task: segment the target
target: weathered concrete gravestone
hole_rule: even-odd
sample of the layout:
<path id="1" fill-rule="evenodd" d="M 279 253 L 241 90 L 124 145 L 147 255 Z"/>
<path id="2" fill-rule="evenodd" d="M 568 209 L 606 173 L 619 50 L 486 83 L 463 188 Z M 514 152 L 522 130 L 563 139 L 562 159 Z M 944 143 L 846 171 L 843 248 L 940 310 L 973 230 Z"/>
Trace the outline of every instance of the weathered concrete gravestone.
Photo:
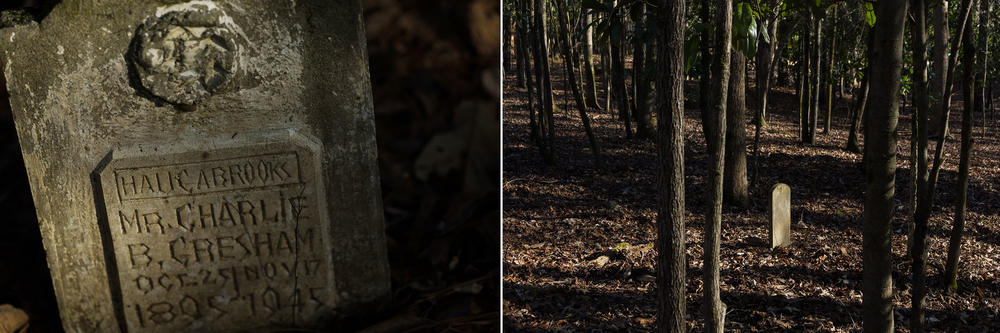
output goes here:
<path id="1" fill-rule="evenodd" d="M 4 29 L 0 34 L 9 91 L 64 328 L 70 332 L 113 332 L 239 331 L 277 325 L 314 326 L 325 320 L 361 310 L 388 296 L 389 284 L 365 43 L 359 2 L 304 1 L 293 4 L 253 0 L 218 2 L 64 0 L 39 24 L 31 23 Z"/>
<path id="2" fill-rule="evenodd" d="M 790 230 L 790 189 L 788 185 L 781 183 L 777 183 L 772 189 L 769 213 L 770 217 L 770 228 L 771 248 L 788 245 L 791 243 Z"/>

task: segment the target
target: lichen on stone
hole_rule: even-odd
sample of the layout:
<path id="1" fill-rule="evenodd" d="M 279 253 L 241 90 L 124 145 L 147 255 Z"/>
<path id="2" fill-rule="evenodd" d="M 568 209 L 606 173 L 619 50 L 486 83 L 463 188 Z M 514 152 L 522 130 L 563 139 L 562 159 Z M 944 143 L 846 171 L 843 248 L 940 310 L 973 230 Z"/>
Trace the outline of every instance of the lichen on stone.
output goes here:
<path id="1" fill-rule="evenodd" d="M 11 10 L 0 11 L 0 28 L 14 27 L 14 26 L 26 24 L 33 22 L 33 17 L 28 11 L 21 9 Z"/>
<path id="2" fill-rule="evenodd" d="M 225 89 L 226 83 L 235 73 L 238 59 L 235 33 L 225 13 L 215 6 L 196 5 L 182 7 L 158 14 L 155 18 L 151 18 L 139 28 L 139 33 L 135 37 L 133 60 L 141 85 L 150 93 L 171 103 L 179 105 L 194 105 L 214 93 Z"/>

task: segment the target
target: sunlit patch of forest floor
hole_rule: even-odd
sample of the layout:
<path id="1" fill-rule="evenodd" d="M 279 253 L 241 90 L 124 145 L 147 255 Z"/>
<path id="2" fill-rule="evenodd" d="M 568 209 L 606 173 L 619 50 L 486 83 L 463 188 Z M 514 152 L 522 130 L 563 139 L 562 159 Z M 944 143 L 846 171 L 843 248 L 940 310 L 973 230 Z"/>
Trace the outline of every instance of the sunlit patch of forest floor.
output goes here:
<path id="1" fill-rule="evenodd" d="M 562 64 L 553 64 L 554 99 L 560 111 L 555 114 L 555 165 L 546 165 L 529 136 L 528 91 L 517 87 L 513 70 L 505 78 L 503 109 L 503 304 L 505 329 L 519 331 L 651 330 L 655 327 L 656 155 L 654 142 L 624 139 L 623 124 L 607 111 L 589 112 L 607 167 L 597 171 L 569 90 L 563 90 Z M 771 95 L 768 120 L 760 141 L 759 182 L 751 188 L 752 207 L 745 211 L 724 207 L 721 253 L 722 301 L 727 304 L 726 330 L 740 331 L 859 331 L 861 327 L 862 222 L 864 187 L 861 156 L 844 150 L 849 130 L 849 100 L 836 109 L 830 134 L 822 134 L 822 115 L 815 145 L 800 144 L 795 91 L 779 87 Z M 978 121 L 970 175 L 967 223 L 962 241 L 958 291 L 950 295 L 941 284 L 948 240 L 954 214 L 961 109 L 960 101 L 952 107 L 951 131 L 928 235 L 929 256 L 926 324 L 929 331 L 986 331 L 1000 327 L 1000 184 L 1000 144 L 996 126 L 985 137 Z M 689 101 L 685 116 L 685 165 L 687 245 L 687 319 L 690 330 L 702 331 L 702 248 L 708 160 L 692 81 L 686 86 Z M 894 314 L 897 330 L 907 332 L 910 313 L 910 263 L 906 255 L 906 227 L 911 167 L 909 161 L 910 109 L 900 111 L 896 180 L 896 202 L 892 238 Z M 792 244 L 786 248 L 769 249 L 768 191 L 778 182 L 790 185 L 792 192 Z M 753 126 L 747 123 L 748 154 L 752 154 Z M 748 122 L 758 100 L 748 95 Z M 754 173 L 753 158 L 748 157 L 749 174 Z"/>

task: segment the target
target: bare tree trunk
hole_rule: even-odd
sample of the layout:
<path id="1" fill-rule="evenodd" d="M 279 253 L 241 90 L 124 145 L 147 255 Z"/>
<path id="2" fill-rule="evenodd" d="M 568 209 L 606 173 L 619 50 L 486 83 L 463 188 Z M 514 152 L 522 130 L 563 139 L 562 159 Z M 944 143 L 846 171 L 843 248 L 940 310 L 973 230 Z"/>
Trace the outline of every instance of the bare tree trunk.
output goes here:
<path id="1" fill-rule="evenodd" d="M 814 88 L 812 88 L 813 93 L 809 115 L 810 129 L 808 139 L 809 144 L 815 145 L 816 141 L 816 135 L 818 124 L 818 116 L 820 109 L 821 82 L 822 70 L 821 64 L 822 50 L 822 18 L 813 17 L 814 23 L 814 45 L 810 46 L 814 56 L 814 61 L 810 64 L 815 66 L 813 69 L 812 84 Z"/>
<path id="2" fill-rule="evenodd" d="M 766 112 L 768 97 L 770 90 L 772 73 L 774 69 L 773 62 L 778 41 L 777 30 L 780 19 L 780 15 L 774 15 L 766 24 L 771 43 L 766 43 L 764 38 L 758 38 L 758 50 L 756 55 L 758 67 L 756 77 L 757 92 L 759 97 L 758 111 L 754 123 L 759 126 L 766 126 Z"/>
<path id="3" fill-rule="evenodd" d="M 535 0 L 535 24 L 537 29 L 538 39 L 536 57 L 536 67 L 538 67 L 538 78 L 540 90 L 541 114 L 541 119 L 544 120 L 540 123 L 541 133 L 541 141 L 544 142 L 541 149 L 543 157 L 547 164 L 555 164 L 553 151 L 554 133 L 554 124 L 552 91 L 548 58 L 546 15 L 546 0 Z"/>
<path id="4" fill-rule="evenodd" d="M 522 33 L 522 40 L 527 44 L 523 46 L 524 52 L 523 56 L 525 75 L 525 85 L 528 95 L 529 118 L 530 136 L 531 140 L 537 144 L 541 144 L 540 141 L 539 125 L 536 119 L 536 105 L 540 106 L 542 103 L 535 103 L 535 95 L 537 95 L 536 86 L 533 81 L 532 68 L 529 55 L 533 50 L 527 45 L 529 40 L 534 40 L 527 35 L 527 33 Z M 529 25 L 525 25 L 526 29 Z"/>
<path id="5" fill-rule="evenodd" d="M 512 27 L 513 27 L 511 15 L 505 15 L 502 20 L 504 37 L 503 54 L 502 60 L 503 64 L 502 68 L 503 72 L 508 73 L 514 69 L 511 66 L 514 48 L 514 35 Z"/>
<path id="6" fill-rule="evenodd" d="M 942 103 L 942 114 L 945 118 L 943 125 L 939 130 L 940 137 L 937 142 L 934 157 L 933 165 L 923 188 L 924 190 L 918 198 L 917 209 L 914 219 L 914 228 L 912 245 L 910 252 L 912 262 L 913 284 L 911 302 L 911 331 L 917 333 L 923 333 L 924 310 L 923 305 L 926 294 L 926 241 L 927 223 L 931 212 L 936 191 L 936 185 L 943 160 L 943 146 L 946 139 L 944 132 L 947 128 L 947 119 L 953 82 L 952 78 L 955 67 L 955 61 L 961 41 L 958 37 L 964 35 L 968 20 L 971 7 L 971 0 L 963 0 L 958 30 L 948 61 L 948 71 Z M 919 192 L 922 187 L 918 187 Z"/>
<path id="7" fill-rule="evenodd" d="M 831 128 L 833 105 L 834 107 L 833 85 L 832 81 L 836 50 L 837 26 L 837 18 L 838 8 L 835 4 L 833 12 L 833 18 L 831 23 L 832 29 L 830 36 L 830 43 L 829 52 L 827 58 L 826 79 L 824 83 L 826 87 L 825 120 L 823 134 L 828 134 Z"/>
<path id="8" fill-rule="evenodd" d="M 514 28 L 515 40 L 514 48 L 516 60 L 516 80 L 517 87 L 523 88 L 527 88 L 525 77 L 529 70 L 526 69 L 528 65 L 527 62 L 526 49 L 525 32 L 528 27 L 525 23 L 524 19 L 514 21 Z M 521 5 L 522 0 L 514 0 L 514 10 L 522 14 L 517 16 L 523 18 L 524 16 L 524 12 Z"/>
<path id="9" fill-rule="evenodd" d="M 639 10 L 638 20 L 635 24 L 636 28 L 633 66 L 634 70 L 635 102 L 635 116 L 637 123 L 636 137 L 642 139 L 651 139 L 654 135 L 651 123 L 651 117 L 648 100 L 650 90 L 649 81 L 645 73 L 648 60 L 647 43 L 640 35 L 645 35 L 644 30 L 646 26 L 646 6 L 644 1 L 636 5 L 635 10 Z"/>
<path id="10" fill-rule="evenodd" d="M 622 18 L 614 14 L 611 19 L 622 28 L 622 32 L 619 39 L 609 38 L 611 45 L 611 60 L 613 64 L 612 79 L 615 91 L 612 96 L 616 99 L 619 110 L 619 118 L 624 124 L 626 138 L 632 138 L 631 117 L 629 106 L 629 101 L 625 79 L 625 54 L 622 46 L 624 37 L 624 23 Z"/>
<path id="11" fill-rule="evenodd" d="M 659 21 L 664 23 L 659 34 L 658 54 L 656 58 L 657 120 L 658 191 L 657 238 L 658 249 L 657 260 L 657 320 L 658 332 L 684 333 L 686 329 L 686 276 L 687 264 L 685 250 L 684 148 L 684 75 L 684 60 L 685 0 L 660 0 Z"/>
<path id="12" fill-rule="evenodd" d="M 974 112 L 982 113 L 982 135 L 986 137 L 986 120 L 985 99 L 986 93 L 985 89 L 987 76 L 988 64 L 988 30 L 989 20 L 992 10 L 992 3 L 985 0 L 979 0 L 979 14 L 981 18 L 978 31 L 978 51 L 977 72 L 975 81 Z"/>
<path id="13" fill-rule="evenodd" d="M 591 26 L 592 18 L 592 14 L 585 14 L 585 45 L 584 43 L 585 54 L 584 58 L 585 64 L 585 81 L 584 88 L 586 95 L 587 106 L 594 108 L 600 108 L 599 104 L 597 103 L 596 84 L 593 61 L 593 30 Z"/>
<path id="14" fill-rule="evenodd" d="M 709 147 L 710 161 L 709 183 L 711 188 L 706 215 L 704 241 L 704 277 L 704 281 L 705 331 L 715 333 L 723 332 L 726 308 L 720 297 L 720 260 L 719 255 L 720 247 L 724 162 L 725 150 L 726 100 L 729 78 L 730 49 L 732 17 L 732 0 L 719 0 L 716 17 L 719 19 L 716 25 L 715 51 L 712 69 L 712 111 L 713 117 L 711 134 L 713 138 Z"/>
<path id="15" fill-rule="evenodd" d="M 604 45 L 602 45 L 601 50 L 602 78 L 605 84 L 604 94 L 605 92 L 605 101 L 603 107 L 603 109 L 610 113 L 613 113 L 612 108 L 612 94 L 614 90 L 611 78 L 612 74 L 614 71 L 611 59 L 610 40 L 605 40 Z M 606 20 L 611 18 L 605 17 Z"/>
<path id="16" fill-rule="evenodd" d="M 712 121 L 711 100 L 711 69 L 712 60 L 711 45 L 713 44 L 712 37 L 708 28 L 713 22 L 711 14 L 711 5 L 713 1 L 705 0 L 707 1 L 699 1 L 700 16 L 704 27 L 699 33 L 699 51 L 700 55 L 698 68 L 702 71 L 699 80 L 699 108 L 702 126 L 702 130 L 706 143 L 706 147 L 711 146 L 712 134 L 713 132 L 711 128 Z"/>
<path id="17" fill-rule="evenodd" d="M 891 261 L 891 226 L 894 203 L 894 188 L 896 165 L 896 132 L 899 105 L 896 96 L 899 90 L 902 55 L 904 19 L 907 6 L 906 0 L 882 0 L 876 3 L 877 21 L 873 29 L 875 47 L 870 52 L 871 68 L 876 69 L 871 71 L 871 103 L 869 113 L 870 129 L 865 146 L 871 153 L 866 164 L 867 187 L 864 210 L 863 239 L 863 327 L 865 332 L 893 332 Z"/>
<path id="18" fill-rule="evenodd" d="M 969 167 L 970 159 L 973 148 L 972 135 L 972 116 L 975 106 L 973 99 L 976 95 L 974 88 L 978 76 L 975 72 L 980 67 L 975 64 L 976 47 L 973 43 L 974 25 L 977 23 L 980 11 L 976 10 L 970 17 L 968 25 L 963 35 L 963 42 L 964 46 L 963 55 L 964 82 L 963 93 L 964 106 L 961 139 L 961 147 L 954 219 L 949 242 L 944 281 L 947 287 L 952 290 L 958 290 L 957 275 L 962 234 L 964 230 L 968 189 Z"/>
<path id="19" fill-rule="evenodd" d="M 934 75 L 930 83 L 930 96 L 931 106 L 929 115 L 930 119 L 929 129 L 932 136 L 936 136 L 940 133 L 942 120 L 940 112 L 942 109 L 941 104 L 944 97 L 944 91 L 949 69 L 948 55 L 949 47 L 949 31 L 948 16 L 949 0 L 937 0 L 931 8 L 933 13 L 932 21 L 934 34 L 934 38 L 932 67 Z M 948 133 L 946 127 L 945 129 L 945 137 Z"/>
<path id="20" fill-rule="evenodd" d="M 809 143 L 809 124 L 811 104 L 811 95 L 812 91 L 811 78 L 812 57 L 810 52 L 811 36 L 813 21 L 811 15 L 806 17 L 806 22 L 803 26 L 803 31 L 800 39 L 802 43 L 801 54 L 803 59 L 801 67 L 802 73 L 801 75 L 802 79 L 801 83 L 799 116 L 800 124 L 800 134 L 802 143 Z"/>
<path id="21" fill-rule="evenodd" d="M 557 15 L 559 35 L 561 40 L 562 52 L 565 60 L 566 73 L 571 78 L 569 82 L 577 109 L 580 117 L 594 157 L 595 168 L 603 168 L 599 145 L 595 137 L 591 127 L 589 118 L 586 111 L 586 107 L 581 90 L 575 79 L 571 79 L 576 76 L 577 58 L 572 55 L 571 48 L 572 44 L 569 37 L 568 25 L 566 0 L 557 0 Z"/>
<path id="22" fill-rule="evenodd" d="M 777 49 L 777 45 L 784 45 L 787 40 L 791 36 L 791 32 L 784 34 L 780 40 L 777 36 L 780 19 L 780 15 L 774 15 L 771 22 L 768 26 L 772 37 L 772 42 L 764 48 L 768 54 L 759 59 L 758 63 L 767 62 L 760 68 L 767 73 L 763 77 L 763 84 L 758 81 L 758 92 L 760 95 L 760 101 L 754 123 L 755 127 L 755 131 L 753 143 L 753 176 L 750 182 L 750 187 L 755 187 L 759 178 L 760 169 L 759 150 L 759 142 L 761 135 L 761 128 L 767 125 L 766 117 L 767 101 L 774 74 L 777 66 L 774 66 L 774 59 L 781 59 L 780 54 L 784 47 Z M 758 50 L 758 57 L 762 56 Z M 757 76 L 761 77 L 759 71 Z"/>
<path id="23" fill-rule="evenodd" d="M 745 117 L 746 110 L 745 95 L 746 56 L 739 50 L 732 52 L 731 57 L 727 104 L 726 110 L 727 116 L 725 143 L 725 158 L 723 187 L 724 191 L 724 202 L 736 207 L 745 208 L 749 207 L 749 200 L 746 161 L 745 126 L 746 122 Z"/>
<path id="24" fill-rule="evenodd" d="M 532 96 L 530 91 L 533 84 L 537 102 L 536 104 L 538 111 L 536 115 L 535 107 L 531 107 L 529 113 L 531 132 L 531 138 L 538 144 L 540 152 L 544 159 L 545 153 L 545 143 L 542 139 L 545 109 L 543 105 L 545 104 L 543 95 L 544 85 L 542 64 L 543 60 L 540 54 L 540 40 L 538 28 L 533 9 L 535 1 L 541 0 L 524 0 L 526 4 L 524 8 L 527 18 L 532 21 L 528 40 L 531 44 L 531 55 L 534 59 L 533 66 L 535 70 L 533 83 L 530 71 L 528 76 L 529 90 L 529 104 Z"/>
<path id="25" fill-rule="evenodd" d="M 858 133 L 861 126 L 861 121 L 865 112 L 870 88 L 869 82 L 870 74 L 869 75 L 870 66 L 866 66 L 863 74 L 861 86 L 858 93 L 855 97 L 855 109 L 852 116 L 852 120 L 846 149 L 851 152 L 860 153 L 861 151 L 858 139 Z"/>

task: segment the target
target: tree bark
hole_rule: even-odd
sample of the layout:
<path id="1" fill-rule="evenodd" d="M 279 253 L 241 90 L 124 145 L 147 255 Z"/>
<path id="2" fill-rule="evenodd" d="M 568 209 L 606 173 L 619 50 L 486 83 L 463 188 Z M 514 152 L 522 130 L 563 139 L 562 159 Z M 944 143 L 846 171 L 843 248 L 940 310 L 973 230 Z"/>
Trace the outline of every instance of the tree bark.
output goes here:
<path id="1" fill-rule="evenodd" d="M 635 24 L 634 53 L 633 59 L 635 95 L 635 116 L 637 123 L 636 137 L 642 139 L 652 139 L 654 134 L 651 123 L 651 117 L 648 100 L 650 89 L 649 82 L 645 74 L 648 61 L 647 43 L 641 35 L 645 34 L 644 30 L 646 26 L 646 6 L 644 1 L 636 5 L 635 10 L 639 11 L 638 20 Z"/>
<path id="2" fill-rule="evenodd" d="M 858 135 L 861 125 L 861 121 L 865 112 L 869 93 L 869 76 L 870 66 L 866 66 L 863 74 L 861 85 L 859 92 L 855 97 L 855 104 L 846 149 L 851 152 L 860 153 L 861 151 L 859 144 Z"/>
<path id="3" fill-rule="evenodd" d="M 814 65 L 812 79 L 813 90 L 809 118 L 810 128 L 808 138 L 808 143 L 812 145 L 816 144 L 816 133 L 818 125 L 818 116 L 820 109 L 820 99 L 822 84 L 821 78 L 822 74 L 821 60 L 822 56 L 822 18 L 813 17 L 814 23 L 814 45 L 810 46 L 815 58 L 811 64 Z"/>
<path id="4" fill-rule="evenodd" d="M 988 20 L 992 12 L 992 3 L 985 0 L 979 0 L 979 15 L 981 19 L 978 31 L 978 41 L 977 70 L 975 82 L 974 112 L 982 114 L 982 134 L 984 138 L 987 135 L 986 130 L 987 124 L 986 120 L 985 99 L 986 93 L 985 89 L 987 77 L 988 65 Z"/>
<path id="5" fill-rule="evenodd" d="M 755 127 L 753 146 L 753 176 L 750 182 L 750 187 L 755 187 L 759 178 L 760 171 L 759 148 L 759 143 L 762 127 L 766 126 L 766 114 L 767 102 L 770 89 L 776 69 L 774 65 L 774 59 L 781 59 L 780 55 L 783 48 L 777 50 L 777 45 L 783 45 L 791 35 L 791 31 L 783 35 L 780 43 L 777 34 L 780 21 L 780 12 L 777 12 L 773 17 L 768 29 L 772 37 L 772 42 L 768 46 L 764 48 L 768 54 L 762 60 L 758 59 L 758 63 L 766 61 L 766 65 L 761 65 L 766 74 L 763 78 L 763 85 L 758 81 L 760 101 L 754 123 Z M 762 57 L 759 53 L 757 57 Z M 756 76 L 760 77 L 759 72 Z"/>
<path id="6" fill-rule="evenodd" d="M 944 97 L 944 91 L 949 69 L 948 50 L 949 52 L 949 33 L 948 14 L 949 0 L 939 0 L 932 6 L 933 24 L 934 37 L 932 68 L 934 75 L 930 83 L 930 96 L 931 105 L 929 117 L 930 117 L 930 132 L 935 136 L 940 133 L 941 127 L 941 104 Z M 948 133 L 946 127 L 945 129 L 945 137 Z"/>
<path id="7" fill-rule="evenodd" d="M 723 331 L 726 307 L 720 297 L 720 261 L 719 256 L 720 246 L 724 161 L 725 151 L 726 101 L 729 77 L 732 13 L 732 0 L 719 0 L 716 16 L 719 20 L 716 25 L 715 52 L 712 69 L 712 121 L 711 144 L 709 148 L 710 160 L 709 185 L 711 189 L 705 216 L 704 257 L 704 280 L 705 332 L 719 333 Z"/>
<path id="8" fill-rule="evenodd" d="M 758 111 L 756 115 L 754 123 L 759 126 L 766 126 L 766 112 L 768 97 L 772 80 L 773 66 L 775 51 L 778 41 L 777 30 L 780 19 L 780 15 L 774 15 L 766 24 L 767 29 L 770 37 L 770 43 L 765 42 L 763 38 L 758 38 L 758 50 L 756 55 L 758 67 L 756 77 L 756 83 L 759 100 Z"/>
<path id="9" fill-rule="evenodd" d="M 527 28 L 524 19 L 513 21 L 514 31 L 514 47 L 516 62 L 516 80 L 517 87 L 523 88 L 527 88 L 525 77 L 528 70 L 526 69 L 527 65 L 526 56 L 525 34 L 524 33 Z M 524 12 L 521 5 L 522 1 L 520 0 L 514 0 L 514 10 L 522 14 L 518 17 L 524 18 Z"/>
<path id="10" fill-rule="evenodd" d="M 811 36 L 813 21 L 811 14 L 806 14 L 806 22 L 803 26 L 803 31 L 800 37 L 802 43 L 801 54 L 802 59 L 801 72 L 802 80 L 800 84 L 800 106 L 799 110 L 800 134 L 802 143 L 809 143 L 809 124 L 811 104 L 811 95 L 812 91 L 811 80 L 812 57 L 810 52 Z"/>
<path id="11" fill-rule="evenodd" d="M 584 43 L 585 54 L 584 58 L 585 64 L 585 81 L 584 88 L 586 95 L 587 106 L 594 108 L 601 108 L 597 102 L 596 92 L 597 88 L 594 71 L 593 58 L 593 30 L 591 26 L 592 18 L 592 14 L 585 14 L 585 45 Z"/>
<path id="12" fill-rule="evenodd" d="M 921 212 L 921 205 L 926 205 L 924 196 L 927 192 L 928 179 L 927 168 L 928 112 L 929 96 L 928 90 L 926 50 L 927 34 L 925 14 L 926 10 L 925 0 L 911 0 L 912 4 L 911 12 L 914 19 L 911 44 L 913 48 L 914 74 L 914 105 L 916 122 L 917 140 L 916 160 L 917 204 L 911 225 L 912 231 L 908 230 L 907 244 L 910 252 L 914 288 L 911 293 L 920 298 L 923 291 L 915 289 L 919 281 L 922 289 L 925 276 L 923 272 L 925 256 L 920 256 L 926 243 L 916 235 L 923 234 L 926 227 L 926 220 L 922 225 L 919 219 Z M 911 329 L 922 329 L 923 312 L 917 311 L 911 314 Z M 917 300 L 912 299 L 911 308 L 922 308 Z"/>
<path id="13" fill-rule="evenodd" d="M 831 128 L 832 118 L 832 112 L 834 104 L 833 87 L 833 70 L 835 61 L 837 30 L 837 19 L 838 7 L 835 6 L 833 12 L 833 18 L 831 22 L 832 30 L 830 34 L 830 45 L 827 57 L 826 79 L 824 83 L 826 87 L 825 117 L 823 134 L 828 134 Z"/>
<path id="14" fill-rule="evenodd" d="M 566 0 L 557 0 L 557 15 L 559 35 L 561 40 L 562 52 L 565 59 L 564 63 L 566 68 L 566 73 L 571 78 L 569 82 L 577 109 L 594 157 L 595 168 L 603 168 L 599 144 L 596 139 L 592 130 L 590 123 L 581 89 L 578 85 L 575 79 L 571 79 L 576 76 L 577 58 L 571 55 L 571 48 L 572 44 L 569 37 L 568 25 Z"/>
<path id="15" fill-rule="evenodd" d="M 945 277 L 944 281 L 947 287 L 952 290 L 958 290 L 957 275 L 962 235 L 964 230 L 968 189 L 969 168 L 970 158 L 973 149 L 972 132 L 972 116 L 975 106 L 973 99 L 976 95 L 974 89 L 977 76 L 976 70 L 980 67 L 975 64 L 976 45 L 973 44 L 973 26 L 977 21 L 980 11 L 977 10 L 969 19 L 969 25 L 963 35 L 964 49 L 962 53 L 963 59 L 964 78 L 963 97 L 964 103 L 961 134 L 961 147 L 954 219 L 949 242 L 945 270 Z"/>
<path id="16" fill-rule="evenodd" d="M 730 71 L 726 112 L 725 158 L 723 188 L 724 192 L 724 202 L 736 207 L 745 208 L 749 207 L 749 200 L 746 161 L 745 128 L 745 115 L 746 111 L 745 90 L 746 56 L 739 50 L 732 52 L 731 56 Z"/>
<path id="17" fill-rule="evenodd" d="M 624 123 L 625 137 L 632 138 L 632 132 L 629 105 L 629 101 L 625 79 L 625 74 L 624 51 L 622 46 L 625 32 L 623 19 L 617 15 L 613 15 L 610 19 L 615 20 L 615 24 L 617 24 L 620 30 L 617 38 L 615 38 L 613 33 L 609 41 L 611 44 L 611 60 L 613 64 L 612 78 L 615 92 L 612 95 L 617 102 L 619 114 L 619 119 Z"/>
<path id="18" fill-rule="evenodd" d="M 700 1 L 700 7 L 699 5 L 701 20 L 704 26 L 700 31 L 699 38 L 699 64 L 697 68 L 701 74 L 699 80 L 699 109 L 701 118 L 702 130 L 706 143 L 706 147 L 711 145 L 712 135 L 709 134 L 713 132 L 711 126 L 712 122 L 711 99 L 711 76 L 712 56 L 711 49 L 713 42 L 709 27 L 713 22 L 711 14 L 711 1 L 705 1 Z"/>
<path id="19" fill-rule="evenodd" d="M 530 49 L 531 53 L 530 56 L 534 58 L 533 65 L 528 66 L 529 70 L 527 80 L 529 92 L 529 115 L 531 131 L 530 135 L 533 141 L 539 146 L 539 150 L 544 158 L 544 142 L 541 137 L 543 132 L 542 125 L 545 122 L 541 119 L 544 112 L 544 99 L 542 96 L 543 86 L 541 60 L 539 45 L 538 27 L 537 27 L 533 10 L 534 0 L 523 0 L 527 20 L 531 21 L 530 27 L 530 31 L 525 33 L 528 35 L 528 41 L 531 45 Z M 536 107 L 532 105 L 532 89 L 534 90 L 534 94 L 537 98 L 537 114 Z M 531 73 L 531 66 L 534 66 L 534 73 Z M 534 80 L 531 78 L 534 74 Z"/>
<path id="20" fill-rule="evenodd" d="M 687 264 L 685 250 L 684 148 L 684 60 L 685 0 L 660 0 L 659 18 L 663 25 L 659 34 L 658 53 L 656 59 L 657 119 L 658 193 L 657 236 L 658 240 L 657 269 L 657 324 L 659 332 L 686 332 L 686 276 Z"/>
<path id="21" fill-rule="evenodd" d="M 937 130 L 940 135 L 936 145 L 933 163 L 931 170 L 925 181 L 921 182 L 923 186 L 918 185 L 918 197 L 917 208 L 914 218 L 914 228 L 910 251 L 913 280 L 912 285 L 910 328 L 912 332 L 919 333 L 923 332 L 924 309 L 923 305 L 926 294 L 926 236 L 928 220 L 933 206 L 938 176 L 943 160 L 943 145 L 946 138 L 943 133 L 947 128 L 947 120 L 951 91 L 953 82 L 952 78 L 955 67 L 955 61 L 961 41 L 958 37 L 964 35 L 971 7 L 971 0 L 963 0 L 959 21 L 959 25 L 948 61 L 948 73 L 945 81 L 944 98 L 941 105 L 941 112 L 945 118 L 943 126 Z"/>
<path id="22" fill-rule="evenodd" d="M 548 164 L 554 164 L 553 148 L 552 145 L 554 140 L 553 107 L 552 91 L 550 77 L 548 58 L 546 18 L 546 0 L 534 0 L 534 13 L 536 33 L 536 57 L 535 62 L 537 78 L 539 89 L 540 114 L 539 131 L 541 140 L 540 151 L 544 160 Z"/>
<path id="23" fill-rule="evenodd" d="M 870 51 L 870 63 L 873 70 L 870 74 L 871 103 L 869 113 L 870 127 L 865 146 L 871 153 L 866 164 L 866 194 L 864 210 L 863 241 L 863 327 L 865 332 L 893 332 L 891 261 L 891 226 L 894 203 L 894 188 L 896 165 L 896 131 L 899 103 L 896 97 L 899 90 L 902 55 L 904 19 L 907 5 L 906 0 L 881 0 L 876 3 L 877 21 L 873 29 L 875 47 Z"/>
<path id="24" fill-rule="evenodd" d="M 512 20 L 510 15 L 504 15 L 502 20 L 504 40 L 503 51 L 503 55 L 502 59 L 503 65 L 501 68 L 504 73 L 510 73 L 513 69 L 511 65 L 513 56 L 514 46 L 514 37 Z"/>
<path id="25" fill-rule="evenodd" d="M 611 61 L 610 40 L 607 38 L 601 48 L 601 53 L 602 77 L 604 84 L 605 101 L 604 102 L 603 109 L 610 113 L 613 113 L 612 108 L 612 94 L 614 91 L 611 78 L 613 71 L 613 65 Z M 607 15 L 604 19 L 610 19 Z"/>

